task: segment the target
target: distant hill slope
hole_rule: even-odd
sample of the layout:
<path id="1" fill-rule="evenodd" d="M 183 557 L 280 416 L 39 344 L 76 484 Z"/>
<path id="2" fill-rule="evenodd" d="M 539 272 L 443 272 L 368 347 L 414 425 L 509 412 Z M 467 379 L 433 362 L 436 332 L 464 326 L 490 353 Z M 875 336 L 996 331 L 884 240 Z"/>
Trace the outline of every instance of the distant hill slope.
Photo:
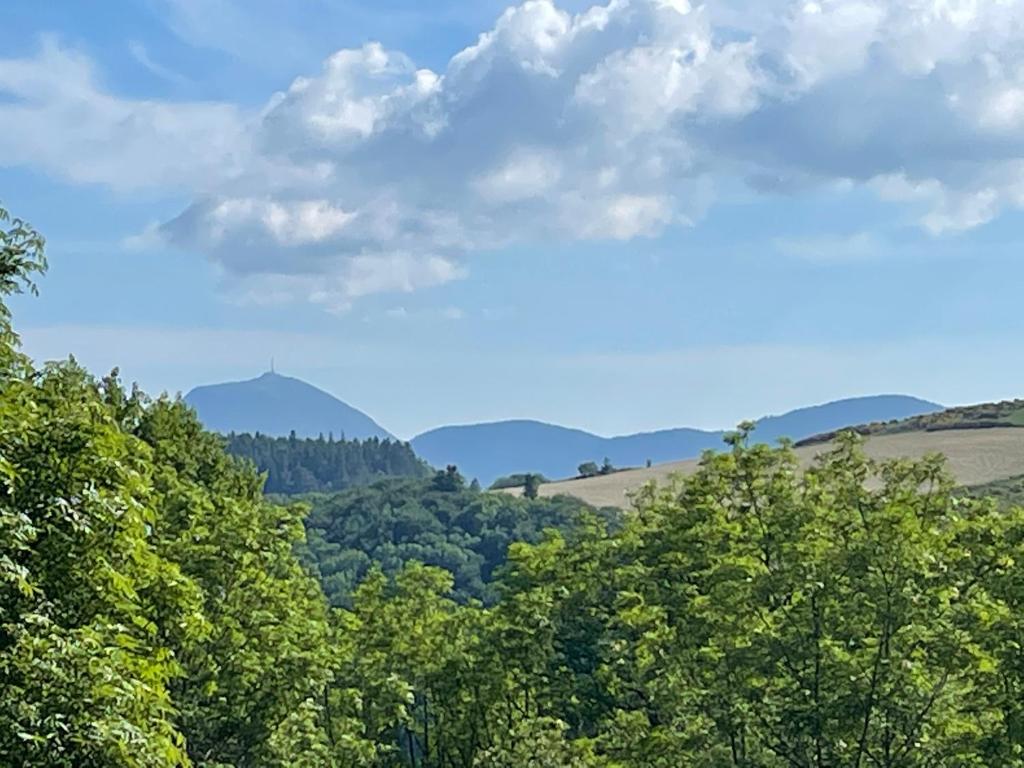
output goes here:
<path id="1" fill-rule="evenodd" d="M 971 489 L 975 494 L 990 495 L 1016 502 L 1024 498 L 1024 429 L 1011 427 L 901 432 L 868 436 L 864 447 L 867 454 L 874 459 L 907 458 L 920 458 L 928 454 L 939 453 L 946 455 L 948 469 L 959 484 Z M 540 486 L 539 495 L 545 497 L 569 495 L 599 507 L 611 506 L 628 507 L 630 494 L 649 482 L 665 485 L 673 475 L 690 475 L 698 469 L 699 459 L 691 459 L 597 477 L 544 484 Z M 794 449 L 803 467 L 809 466 L 816 456 L 830 447 L 830 443 L 814 443 Z M 511 489 L 503 492 L 521 495 L 521 489 Z"/>
<path id="2" fill-rule="evenodd" d="M 292 430 L 299 437 L 315 437 L 332 433 L 335 438 L 364 439 L 373 437 L 395 439 L 392 435 L 365 414 L 324 391 L 297 379 L 273 373 L 267 373 L 252 380 L 197 387 L 186 395 L 185 400 L 194 408 L 206 428 L 219 433 L 259 433 L 272 436 L 288 436 Z"/>
<path id="3" fill-rule="evenodd" d="M 997 402 L 955 407 L 935 412 L 897 420 L 864 419 L 852 426 L 855 432 L 865 435 L 879 435 L 921 431 L 935 431 L 1013 427 L 1024 427 L 1024 400 L 1016 399 Z M 831 441 L 835 436 L 834 430 L 811 436 L 801 441 L 800 445 L 810 445 Z"/>
<path id="4" fill-rule="evenodd" d="M 475 477 L 486 485 L 498 477 L 519 472 L 537 472 L 554 478 L 575 476 L 578 464 L 587 461 L 602 462 L 606 456 L 616 467 L 642 467 L 649 460 L 654 464 L 695 457 L 705 450 L 721 447 L 725 431 L 711 431 L 683 428 L 606 438 L 583 431 L 534 421 L 518 421 L 444 427 L 421 434 L 411 441 L 416 453 L 434 466 L 456 464 L 466 477 Z M 797 440 L 812 435 L 867 421 L 887 421 L 940 411 L 941 405 L 908 396 L 883 395 L 842 400 L 761 419 L 755 432 L 757 440 L 771 442 L 785 436 Z"/>

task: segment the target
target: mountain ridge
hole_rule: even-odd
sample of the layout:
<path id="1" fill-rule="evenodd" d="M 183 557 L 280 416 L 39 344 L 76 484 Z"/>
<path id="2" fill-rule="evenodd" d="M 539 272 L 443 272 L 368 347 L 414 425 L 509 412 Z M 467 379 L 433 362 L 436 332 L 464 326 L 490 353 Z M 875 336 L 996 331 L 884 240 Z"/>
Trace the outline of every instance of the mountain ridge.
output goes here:
<path id="1" fill-rule="evenodd" d="M 695 457 L 706 450 L 720 447 L 728 430 L 704 430 L 682 427 L 608 437 L 604 437 L 578 429 L 525 419 L 437 427 L 410 440 L 418 456 L 435 465 L 456 464 L 464 474 L 488 484 L 499 476 L 521 472 L 535 472 L 551 477 L 571 477 L 580 463 L 588 461 L 602 462 L 605 457 L 618 467 L 642 466 L 648 461 L 655 464 Z M 942 405 L 911 396 L 887 394 L 840 399 L 758 419 L 755 439 L 773 443 L 784 436 L 794 440 L 867 421 L 884 422 L 944 410 Z"/>
<path id="2" fill-rule="evenodd" d="M 512 419 L 500 421 L 442 426 L 422 433 L 409 440 L 417 455 L 437 468 L 455 464 L 465 476 L 489 484 L 500 476 L 531 471 L 556 479 L 574 476 L 580 463 L 610 461 L 615 467 L 636 467 L 698 457 L 704 450 L 720 448 L 727 431 L 678 427 L 606 437 L 576 428 L 530 419 Z M 260 433 L 271 436 L 316 437 L 321 434 L 352 439 L 379 438 L 397 440 L 394 435 L 363 412 L 327 392 L 297 378 L 269 372 L 252 379 L 196 387 L 184 397 L 208 429 L 223 433 Z M 877 395 L 836 400 L 762 418 L 756 421 L 755 439 L 772 443 L 785 436 L 797 440 L 858 424 L 884 422 L 943 411 L 942 405 L 906 395 Z"/>
<path id="3" fill-rule="evenodd" d="M 298 437 L 315 437 L 332 433 L 336 438 L 363 439 L 375 437 L 396 440 L 394 436 L 366 414 L 331 394 L 302 380 L 272 372 L 267 372 L 253 379 L 200 386 L 191 390 L 184 398 L 208 429 L 225 434 L 231 433 L 256 432 L 270 436 L 288 436 L 293 430 Z"/>

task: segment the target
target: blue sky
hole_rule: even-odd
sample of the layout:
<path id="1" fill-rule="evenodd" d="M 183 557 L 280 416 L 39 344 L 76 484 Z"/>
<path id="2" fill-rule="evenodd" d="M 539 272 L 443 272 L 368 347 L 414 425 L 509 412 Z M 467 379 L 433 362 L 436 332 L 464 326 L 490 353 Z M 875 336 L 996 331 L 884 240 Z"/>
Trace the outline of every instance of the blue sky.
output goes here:
<path id="1" fill-rule="evenodd" d="M 724 0 L 706 8 L 680 0 L 613 0 L 609 3 L 493 2 L 158 0 L 105 4 L 8 0 L 0 65 L 0 201 L 48 235 L 51 266 L 38 298 L 21 297 L 14 307 L 26 350 L 40 360 L 73 355 L 98 373 L 115 366 L 153 392 L 257 375 L 269 366 L 323 386 L 405 437 L 439 424 L 528 416 L 611 434 L 672 426 L 724 427 L 746 418 L 851 395 L 904 392 L 950 404 L 1019 396 L 1024 357 L 1020 243 L 1024 222 L 1024 1 L 840 0 L 813 2 Z"/>

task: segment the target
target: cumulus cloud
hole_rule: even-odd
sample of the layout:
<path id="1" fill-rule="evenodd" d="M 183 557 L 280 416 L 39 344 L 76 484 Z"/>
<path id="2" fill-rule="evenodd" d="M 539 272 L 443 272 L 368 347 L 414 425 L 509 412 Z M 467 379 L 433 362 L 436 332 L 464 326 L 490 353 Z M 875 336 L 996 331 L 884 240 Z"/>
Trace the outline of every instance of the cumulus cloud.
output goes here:
<path id="1" fill-rule="evenodd" d="M 237 295 L 258 302 L 308 300 L 338 310 L 371 293 L 411 291 L 461 278 L 474 253 L 513 243 L 658 237 L 671 227 L 691 225 L 714 203 L 716 187 L 743 179 L 760 194 L 793 188 L 864 186 L 886 201 L 921 209 L 921 227 L 935 235 L 980 226 L 1024 200 L 1024 0 L 758 0 L 724 0 L 703 6 L 687 0 L 611 0 L 571 14 L 551 0 L 529 0 L 512 7 L 438 73 L 418 67 L 407 55 L 375 44 L 339 51 L 252 113 L 224 104 L 181 104 L 119 99 L 104 91 L 87 60 L 50 42 L 35 59 L 0 61 L 0 121 L 15 126 L 0 149 L 0 163 L 29 162 L 70 178 L 126 188 L 175 184 L 189 189 L 195 202 L 156 230 L 169 243 L 204 252 L 220 266 Z M 852 257 L 872 244 L 855 239 L 818 244 Z"/>

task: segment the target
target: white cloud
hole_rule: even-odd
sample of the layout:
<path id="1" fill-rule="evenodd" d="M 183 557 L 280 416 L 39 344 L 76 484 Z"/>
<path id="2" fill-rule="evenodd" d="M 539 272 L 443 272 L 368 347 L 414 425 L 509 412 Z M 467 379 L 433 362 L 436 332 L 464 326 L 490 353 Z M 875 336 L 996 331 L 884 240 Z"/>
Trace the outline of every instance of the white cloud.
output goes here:
<path id="1" fill-rule="evenodd" d="M 573 15 L 550 0 L 529 0 L 512 7 L 439 72 L 419 68 L 408 56 L 373 43 L 332 54 L 318 73 L 302 75 L 253 115 L 230 105 L 128 100 L 108 94 L 86 59 L 50 41 L 35 58 L 0 60 L 0 117 L 5 127 L 0 164 L 31 164 L 66 178 L 127 189 L 174 186 L 191 192 L 194 203 L 158 231 L 171 244 L 204 252 L 222 268 L 230 291 L 249 300 L 311 301 L 337 310 L 370 293 L 411 291 L 460 278 L 475 252 L 526 241 L 655 238 L 671 227 L 695 223 L 714 202 L 714 189 L 746 178 L 758 192 L 818 185 L 831 189 L 866 187 L 882 199 L 920 212 L 922 227 L 935 235 L 975 227 L 1024 201 L 1024 0 L 764 0 L 754 7 L 744 0 L 698 5 L 681 0 L 610 0 Z M 856 239 L 831 249 L 851 256 L 871 244 Z M 184 26 L 197 4 L 174 0 Z"/>
<path id="2" fill-rule="evenodd" d="M 796 2 L 787 21 L 788 35 L 785 52 L 785 62 L 792 68 L 801 89 L 805 89 L 825 79 L 857 71 L 865 66 L 872 46 L 878 39 L 883 25 L 887 21 L 886 4 L 870 0 L 825 0 L 821 2 Z"/>
<path id="3" fill-rule="evenodd" d="M 969 229 L 989 222 L 997 215 L 1000 196 L 998 190 L 991 188 L 983 189 L 955 195 L 944 194 L 939 204 L 923 218 L 923 224 L 928 231 L 936 235 Z"/>
<path id="4" fill-rule="evenodd" d="M 218 245 L 229 239 L 234 244 L 240 231 L 251 228 L 271 236 L 276 243 L 282 246 L 306 245 L 323 241 L 340 233 L 350 224 L 355 215 L 333 206 L 326 200 L 308 200 L 284 202 L 241 198 L 223 200 L 215 205 L 210 212 L 211 227 L 209 233 L 212 241 Z"/>
<path id="5" fill-rule="evenodd" d="M 666 197 L 625 194 L 598 198 L 582 196 L 568 206 L 569 218 L 564 222 L 567 228 L 588 239 L 600 239 L 629 240 L 641 236 L 650 237 L 656 235 L 671 221 L 673 213 L 672 199 Z"/>
<path id="6" fill-rule="evenodd" d="M 346 313 L 359 298 L 380 293 L 410 293 L 416 290 L 440 285 L 465 277 L 466 272 L 462 266 L 441 256 L 394 252 L 380 254 L 366 253 L 340 258 L 331 266 L 324 265 L 324 274 L 277 272 L 260 272 L 236 277 L 230 284 L 229 298 L 240 304 L 267 306 L 304 302 L 320 306 L 332 313 Z"/>
<path id="7" fill-rule="evenodd" d="M 228 104 L 170 102 L 119 99 L 105 92 L 89 60 L 46 38 L 37 56 L 30 59 L 0 59 L 0 122 L 4 133 L 0 148 L 0 165 L 31 165 L 74 182 L 103 184 L 122 191 L 171 187 L 195 192 L 207 186 L 216 187 L 237 175 L 248 163 L 249 132 L 240 110 Z"/>
<path id="8" fill-rule="evenodd" d="M 556 155 L 532 152 L 526 149 L 522 149 L 478 180 L 475 185 L 480 194 L 489 201 L 498 203 L 511 202 L 542 196 L 556 185 L 561 175 L 560 163 Z"/>

